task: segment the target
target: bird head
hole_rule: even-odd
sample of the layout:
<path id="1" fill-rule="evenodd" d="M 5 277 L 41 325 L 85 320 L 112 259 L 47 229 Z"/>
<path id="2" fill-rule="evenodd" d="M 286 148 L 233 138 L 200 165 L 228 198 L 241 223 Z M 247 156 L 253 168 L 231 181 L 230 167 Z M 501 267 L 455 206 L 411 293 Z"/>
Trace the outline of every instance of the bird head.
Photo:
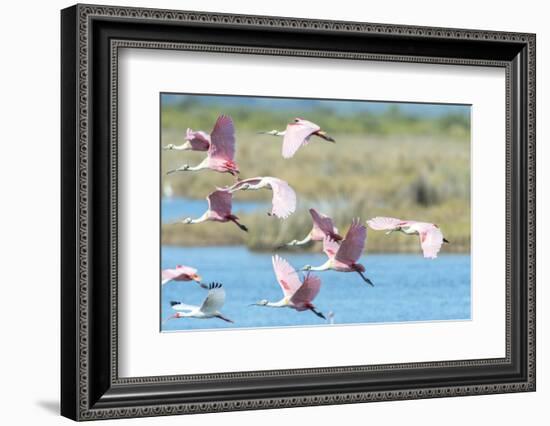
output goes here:
<path id="1" fill-rule="evenodd" d="M 162 149 L 167 150 L 173 150 L 175 146 L 174 144 L 168 144 Z"/>
<path id="2" fill-rule="evenodd" d="M 244 190 L 243 191 L 251 189 L 250 188 L 250 184 L 246 183 L 247 184 L 243 184 L 240 188 L 240 190 Z"/>
<path id="3" fill-rule="evenodd" d="M 202 278 L 201 276 L 197 274 L 193 274 L 191 277 L 193 280 L 199 283 L 201 283 Z"/>
<path id="4" fill-rule="evenodd" d="M 190 224 L 192 220 L 192 218 L 188 217 L 184 219 L 181 222 L 181 223 L 186 224 Z"/>
<path id="5" fill-rule="evenodd" d="M 180 314 L 181 314 L 180 312 L 176 312 L 176 313 L 166 318 L 163 322 L 164 323 L 168 322 L 170 320 L 180 318 Z"/>
<path id="6" fill-rule="evenodd" d="M 301 271 L 311 271 L 312 267 L 311 265 L 306 265 L 302 267 Z"/>

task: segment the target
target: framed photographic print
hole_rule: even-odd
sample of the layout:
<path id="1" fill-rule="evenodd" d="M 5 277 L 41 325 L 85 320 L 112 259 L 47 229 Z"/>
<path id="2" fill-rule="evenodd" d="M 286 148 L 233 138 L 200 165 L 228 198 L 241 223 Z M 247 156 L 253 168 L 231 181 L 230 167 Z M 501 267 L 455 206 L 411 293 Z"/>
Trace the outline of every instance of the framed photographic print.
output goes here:
<path id="1" fill-rule="evenodd" d="M 164 415 L 527 391 L 535 391 L 535 35 L 527 34 L 87 5 L 78 5 L 62 10 L 62 415 L 77 420 Z"/>

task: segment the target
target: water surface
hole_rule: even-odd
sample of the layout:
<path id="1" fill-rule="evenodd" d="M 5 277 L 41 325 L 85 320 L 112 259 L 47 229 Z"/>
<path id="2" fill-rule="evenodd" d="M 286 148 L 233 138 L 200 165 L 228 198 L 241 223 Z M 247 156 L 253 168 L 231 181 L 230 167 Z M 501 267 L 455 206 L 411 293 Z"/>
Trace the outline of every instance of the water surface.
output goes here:
<path id="1" fill-rule="evenodd" d="M 342 273 L 330 271 L 317 273 L 322 280 L 321 291 L 313 303 L 326 315 L 333 311 L 335 324 L 349 324 L 416 321 L 471 320 L 470 279 L 470 254 L 444 254 L 433 260 L 425 259 L 419 254 L 365 254 L 361 260 L 367 270 L 366 274 L 375 284 L 374 288 L 366 285 L 356 273 Z M 205 282 L 217 281 L 223 283 L 226 290 L 226 302 L 221 313 L 234 320 L 236 324 L 230 324 L 218 319 L 199 320 L 186 318 L 168 321 L 162 325 L 162 331 L 193 330 L 244 327 L 248 328 L 321 325 L 330 325 L 310 312 L 298 312 L 289 308 L 279 309 L 246 305 L 262 299 L 277 301 L 283 296 L 273 272 L 270 253 L 251 252 L 242 246 L 218 247 L 182 247 L 162 246 L 162 268 L 170 268 L 179 263 L 196 267 Z M 200 306 L 207 293 L 193 282 L 171 282 L 162 287 L 161 317 L 166 318 L 174 313 L 169 302 L 173 300 Z M 307 264 L 320 265 L 327 259 L 323 253 L 294 253 L 286 251 L 279 253 L 297 269 Z"/>

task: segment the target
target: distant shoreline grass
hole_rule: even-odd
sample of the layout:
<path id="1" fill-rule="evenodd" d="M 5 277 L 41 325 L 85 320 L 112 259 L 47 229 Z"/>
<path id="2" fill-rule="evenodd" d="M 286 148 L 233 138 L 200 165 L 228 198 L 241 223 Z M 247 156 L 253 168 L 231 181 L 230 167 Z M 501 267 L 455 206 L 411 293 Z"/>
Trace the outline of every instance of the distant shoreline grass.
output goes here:
<path id="1" fill-rule="evenodd" d="M 294 239 L 303 239 L 311 230 L 311 219 L 308 210 L 311 206 L 333 217 L 342 234 L 355 216 L 363 221 L 376 216 L 387 216 L 438 223 L 451 244 L 445 245 L 442 252 L 466 253 L 470 252 L 470 152 L 469 121 L 459 117 L 421 118 L 403 117 L 398 111 L 377 117 L 361 116 L 364 122 L 348 130 L 327 111 L 317 112 L 325 129 L 336 139 L 335 145 L 314 139 L 291 159 L 283 159 L 281 155 L 282 138 L 257 134 L 259 130 L 283 129 L 286 121 L 282 113 L 258 114 L 253 111 L 234 113 L 237 143 L 236 161 L 241 169 L 241 178 L 260 176 L 276 176 L 288 182 L 298 194 L 298 211 L 283 221 L 259 212 L 240 215 L 241 221 L 251 230 L 247 234 L 230 223 L 209 223 L 193 225 L 162 225 L 162 244 L 176 246 L 211 246 L 244 245 L 254 251 L 269 251 Z M 232 184 L 235 180 L 229 175 L 207 171 L 178 173 L 167 176 L 166 172 L 183 164 L 197 165 L 206 155 L 202 152 L 162 151 L 162 187 L 169 187 L 173 195 L 194 199 L 203 199 L 216 188 Z M 182 144 L 186 127 L 208 131 L 220 110 L 174 108 L 163 109 L 161 146 L 171 143 Z M 397 234 L 388 235 L 369 230 L 366 251 L 372 253 L 413 253 L 420 251 L 418 238 Z M 271 191 L 247 191 L 234 194 L 237 200 L 271 202 Z M 294 246 L 293 251 L 320 251 L 321 243 L 300 248 Z M 375 131 L 367 131 L 372 122 L 378 123 Z"/>

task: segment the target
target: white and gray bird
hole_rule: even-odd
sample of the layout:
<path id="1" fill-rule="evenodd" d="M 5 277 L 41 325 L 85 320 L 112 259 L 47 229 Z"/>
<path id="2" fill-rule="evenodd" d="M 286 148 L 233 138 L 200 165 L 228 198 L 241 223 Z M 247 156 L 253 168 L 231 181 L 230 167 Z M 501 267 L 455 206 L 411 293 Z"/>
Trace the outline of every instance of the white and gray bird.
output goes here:
<path id="1" fill-rule="evenodd" d="M 172 316 L 168 317 L 166 321 L 173 319 L 184 318 L 192 318 L 201 319 L 218 318 L 230 323 L 234 323 L 234 321 L 224 316 L 220 311 L 224 304 L 225 300 L 225 291 L 222 287 L 222 283 L 212 283 L 208 285 L 208 295 L 200 306 L 193 305 L 189 305 L 179 301 L 170 301 L 171 306 L 176 312 Z"/>

